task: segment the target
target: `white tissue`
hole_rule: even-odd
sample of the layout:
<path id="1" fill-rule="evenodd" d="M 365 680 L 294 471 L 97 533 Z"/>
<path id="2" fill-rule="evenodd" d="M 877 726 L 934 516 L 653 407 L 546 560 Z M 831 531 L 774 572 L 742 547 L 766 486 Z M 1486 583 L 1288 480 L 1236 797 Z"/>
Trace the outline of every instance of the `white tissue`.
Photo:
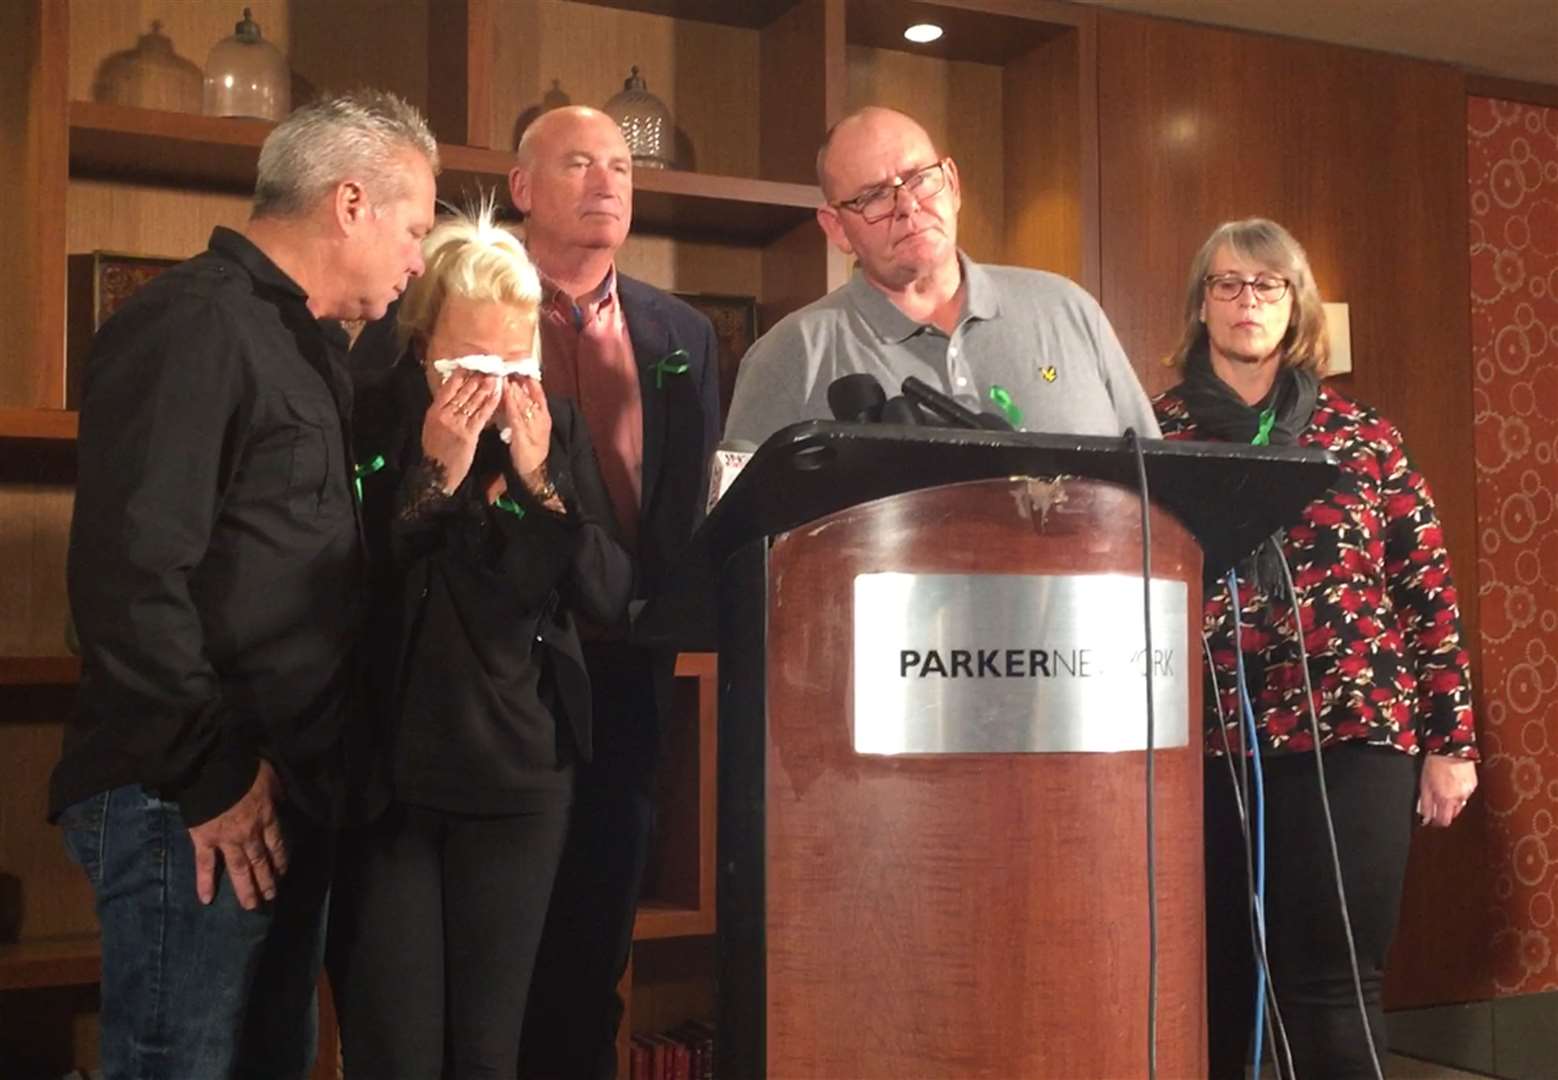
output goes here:
<path id="1" fill-rule="evenodd" d="M 495 355 L 487 354 L 473 354 L 461 357 L 433 361 L 433 366 L 445 382 L 458 369 L 499 376 L 519 375 L 541 380 L 540 363 L 533 357 L 508 362 Z"/>

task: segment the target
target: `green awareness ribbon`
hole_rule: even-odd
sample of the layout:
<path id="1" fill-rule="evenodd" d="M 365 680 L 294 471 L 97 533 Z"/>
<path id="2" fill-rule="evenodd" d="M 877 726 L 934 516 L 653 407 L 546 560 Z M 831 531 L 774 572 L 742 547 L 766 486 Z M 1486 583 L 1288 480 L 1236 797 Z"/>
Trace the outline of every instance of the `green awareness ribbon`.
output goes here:
<path id="1" fill-rule="evenodd" d="M 656 389 L 662 389 L 664 377 L 668 375 L 677 375 L 684 374 L 689 370 L 688 355 L 687 349 L 677 349 L 659 360 L 653 365 Z"/>
<path id="2" fill-rule="evenodd" d="M 1258 431 L 1251 441 L 1251 445 L 1263 446 L 1270 445 L 1270 437 L 1275 421 L 1275 406 L 1270 406 L 1260 414 Z"/>
<path id="3" fill-rule="evenodd" d="M 989 393 L 990 399 L 1001 411 L 1014 429 L 1021 429 L 1023 415 L 1009 391 L 999 385 L 991 385 Z"/>
<path id="4" fill-rule="evenodd" d="M 513 514 L 518 519 L 523 519 L 526 511 L 506 494 L 497 498 L 493 504 L 497 509 Z"/>
<path id="5" fill-rule="evenodd" d="M 355 465 L 353 470 L 354 474 L 353 482 L 357 499 L 360 504 L 363 499 L 363 479 L 385 468 L 386 463 L 383 455 L 376 455 L 368 463 Z"/>

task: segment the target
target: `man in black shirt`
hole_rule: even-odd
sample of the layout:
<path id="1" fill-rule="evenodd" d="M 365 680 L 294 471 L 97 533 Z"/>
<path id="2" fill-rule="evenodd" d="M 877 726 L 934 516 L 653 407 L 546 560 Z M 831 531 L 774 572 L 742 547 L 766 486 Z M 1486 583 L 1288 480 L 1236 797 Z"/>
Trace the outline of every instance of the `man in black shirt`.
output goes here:
<path id="1" fill-rule="evenodd" d="M 80 420 L 78 488 L 68 557 L 68 592 L 84 655 L 79 709 L 51 783 L 51 811 L 92 884 L 103 933 L 102 1060 L 108 1077 L 304 1077 L 314 1053 L 313 991 L 319 969 L 333 842 L 347 796 L 346 698 L 359 603 L 361 546 L 350 447 L 351 385 L 344 366 L 346 339 L 336 320 L 378 318 L 422 267 L 421 240 L 433 223 L 437 147 L 420 115 L 393 95 L 363 91 L 306 105 L 273 130 L 261 150 L 252 216 L 242 233 L 217 228 L 206 251 L 154 280 L 100 330 L 89 356 Z"/>

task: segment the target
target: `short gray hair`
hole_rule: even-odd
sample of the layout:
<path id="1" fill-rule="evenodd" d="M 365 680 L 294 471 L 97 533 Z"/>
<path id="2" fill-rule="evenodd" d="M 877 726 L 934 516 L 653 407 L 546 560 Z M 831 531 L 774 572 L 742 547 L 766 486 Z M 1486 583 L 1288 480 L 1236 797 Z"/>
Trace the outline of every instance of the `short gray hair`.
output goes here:
<path id="1" fill-rule="evenodd" d="M 252 216 L 257 217 L 292 217 L 306 212 L 343 180 L 357 175 L 370 190 L 370 199 L 379 205 L 402 196 L 406 187 L 396 158 L 406 149 L 422 154 L 436 176 L 439 169 L 438 147 L 421 112 L 391 92 L 361 89 L 321 98 L 294 111 L 269 134 L 260 151 Z"/>

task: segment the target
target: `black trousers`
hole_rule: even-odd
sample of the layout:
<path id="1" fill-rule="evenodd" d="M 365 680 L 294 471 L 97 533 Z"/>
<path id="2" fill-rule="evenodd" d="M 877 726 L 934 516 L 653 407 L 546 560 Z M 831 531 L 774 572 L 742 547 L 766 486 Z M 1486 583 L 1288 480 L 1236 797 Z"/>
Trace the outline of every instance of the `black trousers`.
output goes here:
<path id="1" fill-rule="evenodd" d="M 594 705 L 592 762 L 576 765 L 574 804 L 565 848 L 552 896 L 525 1019 L 521 1058 L 524 1077 L 569 1080 L 610 1080 L 616 1076 L 616 1035 L 626 1007 L 616 989 L 631 952 L 634 919 L 654 822 L 654 782 L 659 745 L 653 658 L 647 651 L 625 646 L 587 646 Z"/>
<path id="2" fill-rule="evenodd" d="M 1381 992 L 1385 959 L 1395 930 L 1411 836 L 1418 774 L 1416 759 L 1392 749 L 1345 743 L 1325 751 L 1324 767 L 1370 1031 L 1366 1036 L 1356 999 L 1312 753 L 1264 757 L 1267 854 L 1267 949 L 1278 1002 L 1299 1080 L 1345 1080 L 1374 1077 L 1367 1039 L 1371 1037 L 1382 1062 L 1386 1051 Z M 1212 1080 L 1244 1077 L 1254 1020 L 1255 978 L 1244 853 L 1227 761 L 1208 758 L 1205 779 L 1209 1059 Z"/>
<path id="3" fill-rule="evenodd" d="M 346 1075 L 354 1080 L 514 1078 L 526 995 L 568 818 L 567 790 L 538 797 L 539 809 L 520 814 L 470 816 L 396 804 L 372 826 L 344 838 L 330 925 L 330 969 L 340 1023 Z"/>

